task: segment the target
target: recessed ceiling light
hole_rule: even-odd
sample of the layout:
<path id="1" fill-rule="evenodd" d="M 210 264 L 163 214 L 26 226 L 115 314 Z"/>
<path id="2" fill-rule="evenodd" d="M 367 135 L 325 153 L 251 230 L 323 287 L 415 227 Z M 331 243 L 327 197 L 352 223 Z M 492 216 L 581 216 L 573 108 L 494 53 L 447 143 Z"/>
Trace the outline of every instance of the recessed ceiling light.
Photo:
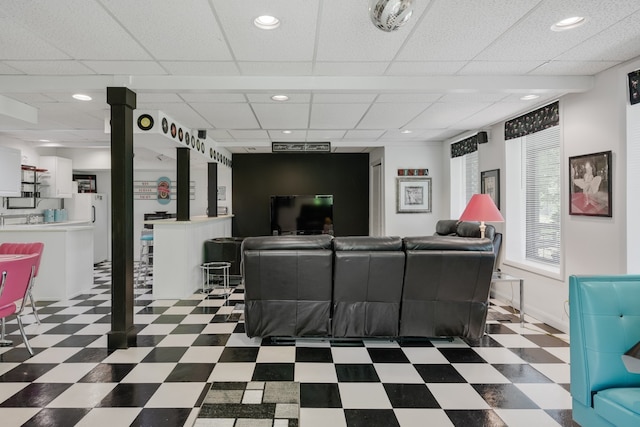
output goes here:
<path id="1" fill-rule="evenodd" d="M 263 15 L 258 17 L 254 21 L 254 25 L 260 29 L 269 30 L 275 29 L 279 27 L 280 23 L 279 19 L 273 16 L 267 15 Z"/>
<path id="2" fill-rule="evenodd" d="M 50 142 L 50 140 L 48 139 L 40 139 L 37 141 L 42 142 Z"/>
<path id="3" fill-rule="evenodd" d="M 401 131 L 402 134 L 409 134 L 413 132 L 410 130 L 405 130 L 407 129 Z"/>
<path id="4" fill-rule="evenodd" d="M 539 98 L 539 95 L 531 94 L 523 96 L 519 99 L 523 100 L 528 101 L 526 100 L 531 100 Z"/>
<path id="5" fill-rule="evenodd" d="M 574 17 L 567 18 L 557 22 L 551 26 L 551 31 L 563 31 L 573 29 L 580 26 L 586 22 L 586 18 L 584 17 L 576 16 Z"/>
<path id="6" fill-rule="evenodd" d="M 92 97 L 88 95 L 79 93 L 77 94 L 72 95 L 72 96 L 74 99 L 84 101 L 88 101 L 92 100 Z"/>
<path id="7" fill-rule="evenodd" d="M 290 130 L 283 130 L 282 133 L 285 134 L 290 134 L 293 132 Z"/>
<path id="8" fill-rule="evenodd" d="M 272 100 L 277 101 L 285 101 L 289 100 L 289 97 L 285 95 L 273 95 L 271 98 Z"/>

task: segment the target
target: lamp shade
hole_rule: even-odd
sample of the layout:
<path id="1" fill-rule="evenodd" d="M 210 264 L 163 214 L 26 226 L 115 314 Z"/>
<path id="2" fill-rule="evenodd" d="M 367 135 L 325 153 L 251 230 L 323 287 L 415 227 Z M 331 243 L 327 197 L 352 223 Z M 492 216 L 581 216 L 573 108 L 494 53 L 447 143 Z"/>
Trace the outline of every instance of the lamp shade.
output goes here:
<path id="1" fill-rule="evenodd" d="M 463 221 L 500 222 L 504 222 L 504 219 L 500 212 L 491 198 L 489 194 L 474 194 L 459 219 Z"/>
<path id="2" fill-rule="evenodd" d="M 622 360 L 627 370 L 631 373 L 640 373 L 640 342 L 638 342 L 622 356 Z"/>

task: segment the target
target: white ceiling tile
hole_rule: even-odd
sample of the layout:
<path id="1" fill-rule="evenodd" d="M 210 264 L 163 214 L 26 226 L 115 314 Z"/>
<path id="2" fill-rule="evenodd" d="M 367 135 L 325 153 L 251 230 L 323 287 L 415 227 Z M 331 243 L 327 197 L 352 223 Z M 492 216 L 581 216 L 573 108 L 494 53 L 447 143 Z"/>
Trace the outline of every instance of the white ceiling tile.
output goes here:
<path id="1" fill-rule="evenodd" d="M 310 128 L 321 129 L 350 129 L 354 128 L 363 116 L 370 104 L 313 104 L 311 108 L 311 119 L 309 125 Z"/>
<path id="2" fill-rule="evenodd" d="M 442 128 L 451 126 L 456 123 L 476 113 L 489 106 L 489 103 L 468 103 L 436 103 L 431 106 L 421 114 L 410 122 L 404 127 L 409 129 L 416 128 L 424 128 L 426 129 L 434 127 Z"/>
<path id="3" fill-rule="evenodd" d="M 384 93 L 380 94 L 376 100 L 377 103 L 418 103 L 429 104 L 438 100 L 443 96 L 439 93 Z"/>
<path id="4" fill-rule="evenodd" d="M 496 102 L 502 100 L 510 95 L 502 92 L 468 92 L 466 93 L 449 93 L 444 95 L 440 98 L 438 102 L 451 102 L 455 103 L 462 102 Z"/>
<path id="5" fill-rule="evenodd" d="M 376 129 L 401 128 L 424 110 L 426 106 L 417 103 L 403 104 L 381 103 L 377 103 L 372 105 L 358 125 L 357 129 Z"/>
<path id="6" fill-rule="evenodd" d="M 148 54 L 113 18 L 100 4 L 94 1 L 80 0 L 66 0 L 62 2 L 39 1 L 21 2 L 3 2 L 2 13 L 24 28 L 54 46 L 60 51 L 70 56 L 84 60 L 97 59 L 103 60 L 116 59 L 125 59 L 140 60 L 149 59 Z M 131 17 L 136 26 L 148 21 L 138 18 L 146 15 L 141 13 Z"/>
<path id="7" fill-rule="evenodd" d="M 215 129 L 214 130 L 208 129 L 207 132 L 207 136 L 215 140 L 216 141 L 225 141 L 233 139 L 229 132 L 225 130 L 221 130 Z"/>
<path id="8" fill-rule="evenodd" d="M 153 61 L 81 61 L 84 65 L 96 73 L 101 74 L 131 75 L 135 74 L 148 75 L 163 75 L 168 73 L 157 63 Z"/>
<path id="9" fill-rule="evenodd" d="M 263 0 L 244 0 L 240 8 L 236 2 L 230 1 L 215 1 L 213 5 L 219 16 L 219 20 L 229 40 L 235 59 L 239 61 L 311 61 L 316 29 L 318 2 L 293 2 L 285 0 L 270 0 L 267 7 Z M 275 16 L 282 22 L 276 30 L 261 30 L 254 26 L 253 22 L 256 17 L 266 13 Z"/>
<path id="10" fill-rule="evenodd" d="M 136 100 L 138 104 L 153 103 L 179 103 L 184 101 L 177 93 L 158 93 L 154 92 L 136 91 Z M 141 109 L 138 106 L 137 109 Z"/>
<path id="11" fill-rule="evenodd" d="M 8 97 L 18 101 L 29 104 L 38 103 L 57 102 L 55 98 L 53 98 L 41 93 L 13 93 Z"/>
<path id="12" fill-rule="evenodd" d="M 242 130 L 232 129 L 228 131 L 231 135 L 231 136 L 237 140 L 270 140 L 267 131 L 263 130 Z"/>
<path id="13" fill-rule="evenodd" d="M 395 61 L 390 66 L 385 75 L 445 75 L 457 73 L 467 62 L 465 61 L 423 61 L 419 62 L 399 61 Z"/>
<path id="14" fill-rule="evenodd" d="M 414 61 L 418 60 L 431 61 L 449 61 L 470 60 L 474 58 L 529 11 L 538 4 L 541 0 L 522 0 L 509 3 L 509 7 L 505 7 L 504 0 L 489 0 L 470 2 L 466 0 L 450 0 L 446 1 L 433 1 L 425 17 L 397 56 L 398 61 Z"/>
<path id="15" fill-rule="evenodd" d="M 180 93 L 181 98 L 187 102 L 202 103 L 247 103 L 247 99 L 244 94 L 234 93 L 224 93 L 212 92 L 206 93 L 202 92 L 194 93 L 189 92 Z"/>
<path id="16" fill-rule="evenodd" d="M 2 16 L 5 4 L 0 11 L 0 51 L 3 59 L 20 60 L 32 60 L 36 59 L 43 60 L 51 60 L 70 59 L 70 56 L 66 54 L 56 47 L 45 37 L 41 37 L 28 29 L 18 24 L 15 19 Z"/>
<path id="17" fill-rule="evenodd" d="M 265 103 L 283 105 L 295 103 L 309 103 L 311 96 L 310 92 L 302 93 L 294 93 L 278 91 L 272 91 L 269 93 L 247 93 L 246 96 L 250 103 Z M 289 96 L 289 100 L 285 101 L 275 101 L 270 98 L 274 95 L 285 95 Z"/>
<path id="18" fill-rule="evenodd" d="M 208 2 L 197 0 L 182 0 L 178 3 L 174 2 L 159 2 L 151 0 L 138 0 L 134 2 L 127 0 L 111 0 L 104 4 L 135 38 L 158 60 L 186 60 L 195 61 L 202 60 L 209 61 L 214 60 L 223 61 L 232 59 L 229 50 Z M 162 27 L 162 31 L 157 30 Z"/>
<path id="19" fill-rule="evenodd" d="M 545 62 L 540 60 L 536 61 L 479 61 L 475 60 L 470 62 L 457 73 L 460 75 L 524 75 L 544 63 Z"/>
<path id="20" fill-rule="evenodd" d="M 353 139 L 364 140 L 375 140 L 384 134 L 384 130 L 348 130 L 344 137 L 345 140 Z"/>
<path id="21" fill-rule="evenodd" d="M 376 97 L 376 94 L 366 93 L 313 93 L 313 103 L 368 103 L 373 102 Z"/>
<path id="22" fill-rule="evenodd" d="M 606 61 L 552 61 L 534 70 L 529 74 L 534 75 L 592 75 L 617 65 L 620 62 Z"/>
<path id="23" fill-rule="evenodd" d="M 341 139 L 345 136 L 346 131 L 342 130 L 307 130 L 307 141 L 329 141 Z"/>
<path id="24" fill-rule="evenodd" d="M 305 141 L 307 130 L 294 130 L 290 131 L 291 133 L 286 134 L 281 131 L 283 130 L 269 130 L 268 132 L 269 136 L 272 141 L 289 141 L 293 140 L 298 141 Z"/>
<path id="25" fill-rule="evenodd" d="M 63 61 L 5 61 L 6 64 L 26 74 L 47 75 L 82 75 L 95 74 L 92 70 L 83 65 L 82 63 L 74 61 L 65 60 Z"/>
<path id="26" fill-rule="evenodd" d="M 22 74 L 22 72 L 4 63 L 0 62 L 0 75 Z"/>
<path id="27" fill-rule="evenodd" d="M 194 129 L 205 128 L 210 126 L 206 119 L 204 118 L 186 104 L 169 102 L 161 102 L 157 103 L 153 102 L 138 102 L 137 110 L 157 110 L 161 111 L 187 128 Z"/>
<path id="28" fill-rule="evenodd" d="M 209 76 L 218 75 L 239 75 L 239 70 L 235 62 L 231 61 L 160 61 L 160 64 L 168 70 L 173 75 L 179 75 L 198 76 L 205 75 Z"/>
<path id="29" fill-rule="evenodd" d="M 495 103 L 465 119 L 461 120 L 453 126 L 457 129 L 477 130 L 499 121 L 502 118 L 510 114 L 511 112 L 521 110 L 531 104 L 519 100 L 514 102 L 509 102 Z"/>
<path id="30" fill-rule="evenodd" d="M 311 75 L 312 65 L 311 61 L 305 62 L 269 62 L 265 61 L 259 62 L 238 61 L 238 65 L 242 75 L 261 75 L 265 76 L 284 75 Z"/>
<path id="31" fill-rule="evenodd" d="M 251 105 L 254 111 L 262 128 L 265 129 L 300 129 L 308 127 L 309 111 L 309 106 L 305 104 L 263 104 L 257 103 Z"/>
<path id="32" fill-rule="evenodd" d="M 191 103 L 191 106 L 213 126 L 217 128 L 242 129 L 256 129 L 260 127 L 251 109 L 248 104 L 200 103 Z"/>
<path id="33" fill-rule="evenodd" d="M 55 100 L 61 103 L 70 103 L 77 106 L 79 108 L 101 108 L 106 105 L 106 88 L 99 91 L 88 91 L 80 89 L 76 91 L 48 92 L 43 94 L 46 98 Z M 92 100 L 87 102 L 74 99 L 72 95 L 78 92 L 83 93 L 92 97 Z M 49 102 L 45 100 L 44 102 Z"/>
<path id="34" fill-rule="evenodd" d="M 389 65 L 389 61 L 379 62 L 368 61 L 364 62 L 324 62 L 320 61 L 315 63 L 313 71 L 313 75 L 322 75 L 326 76 L 341 75 L 349 75 L 370 76 L 383 75 Z"/>

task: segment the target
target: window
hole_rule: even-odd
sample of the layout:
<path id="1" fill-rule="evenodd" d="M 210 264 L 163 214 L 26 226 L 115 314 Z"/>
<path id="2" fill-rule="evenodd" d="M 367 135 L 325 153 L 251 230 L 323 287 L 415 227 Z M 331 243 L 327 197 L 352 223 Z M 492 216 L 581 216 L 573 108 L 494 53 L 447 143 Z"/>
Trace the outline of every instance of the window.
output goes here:
<path id="1" fill-rule="evenodd" d="M 451 212 L 452 218 L 456 218 L 461 215 L 472 195 L 480 192 L 479 170 L 478 161 L 478 150 L 465 155 L 457 157 L 451 159 L 450 167 L 451 179 Z"/>
<path id="2" fill-rule="evenodd" d="M 506 157 L 507 211 L 508 219 L 506 231 L 506 262 L 512 261 L 556 273 L 560 273 L 560 236 L 561 201 L 560 126 L 554 126 L 547 129 L 507 141 L 505 153 Z"/>

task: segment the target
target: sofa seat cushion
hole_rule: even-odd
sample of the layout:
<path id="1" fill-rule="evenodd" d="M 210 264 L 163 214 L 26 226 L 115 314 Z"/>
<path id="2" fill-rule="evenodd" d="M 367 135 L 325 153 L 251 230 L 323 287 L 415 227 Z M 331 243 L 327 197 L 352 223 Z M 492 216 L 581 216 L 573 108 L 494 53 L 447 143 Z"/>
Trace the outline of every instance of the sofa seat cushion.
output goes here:
<path id="1" fill-rule="evenodd" d="M 600 391 L 595 394 L 593 403 L 595 412 L 601 417 L 616 426 L 640 426 L 640 388 L 636 387 L 626 387 L 624 388 L 613 388 Z"/>

